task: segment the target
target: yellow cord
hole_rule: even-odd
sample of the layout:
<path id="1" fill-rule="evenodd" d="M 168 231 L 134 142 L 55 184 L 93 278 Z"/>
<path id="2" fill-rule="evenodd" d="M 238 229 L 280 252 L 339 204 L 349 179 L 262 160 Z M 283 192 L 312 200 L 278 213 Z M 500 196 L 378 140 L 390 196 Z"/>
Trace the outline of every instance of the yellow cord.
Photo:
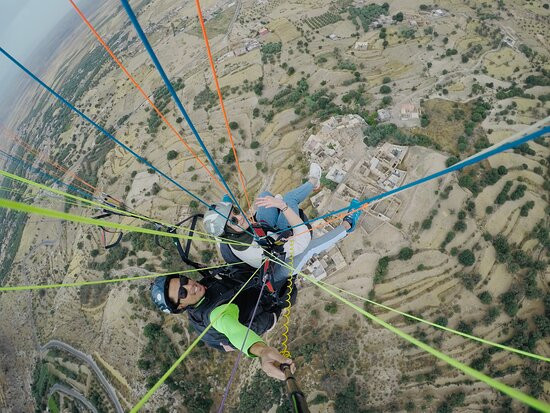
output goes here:
<path id="1" fill-rule="evenodd" d="M 288 337 L 290 317 L 291 307 L 291 295 L 293 290 L 292 269 L 293 265 L 294 251 L 294 240 L 289 240 L 290 244 L 290 260 L 289 265 L 291 268 L 289 272 L 287 291 L 287 296 L 286 301 L 288 305 L 284 308 L 283 316 L 285 319 L 283 325 L 284 330 L 282 334 L 283 338 L 282 343 L 282 351 L 280 352 L 284 357 L 291 358 L 291 354 L 288 348 Z"/>

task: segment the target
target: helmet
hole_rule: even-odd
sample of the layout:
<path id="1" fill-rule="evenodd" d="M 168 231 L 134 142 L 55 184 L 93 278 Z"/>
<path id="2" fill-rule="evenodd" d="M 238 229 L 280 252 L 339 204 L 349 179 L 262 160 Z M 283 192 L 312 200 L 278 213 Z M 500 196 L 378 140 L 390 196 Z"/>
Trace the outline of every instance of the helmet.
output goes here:
<path id="1" fill-rule="evenodd" d="M 158 309 L 166 313 L 173 314 L 182 312 L 182 310 L 178 310 L 176 305 L 174 305 L 168 297 L 168 289 L 169 283 L 172 278 L 177 278 L 178 274 L 174 276 L 164 276 L 155 278 L 150 288 L 151 297 L 154 303 Z"/>
<path id="2" fill-rule="evenodd" d="M 212 205 L 210 209 L 204 214 L 203 223 L 206 232 L 213 236 L 219 236 L 224 233 L 226 224 L 229 218 L 230 213 L 233 205 L 231 202 L 219 202 L 216 204 Z"/>

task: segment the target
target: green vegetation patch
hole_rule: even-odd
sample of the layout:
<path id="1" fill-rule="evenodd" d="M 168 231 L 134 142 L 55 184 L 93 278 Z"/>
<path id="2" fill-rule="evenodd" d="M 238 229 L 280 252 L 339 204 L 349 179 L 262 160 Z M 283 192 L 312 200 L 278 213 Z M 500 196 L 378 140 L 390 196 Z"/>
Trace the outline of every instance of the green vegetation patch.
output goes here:
<path id="1" fill-rule="evenodd" d="M 319 16 L 314 17 L 305 19 L 305 23 L 312 29 L 318 29 L 325 26 L 335 23 L 342 20 L 341 16 L 337 14 L 333 13 L 329 11 Z"/>
<path id="2" fill-rule="evenodd" d="M 153 100 L 155 104 L 161 113 L 166 114 L 167 112 L 167 107 L 170 102 L 172 98 L 170 93 L 166 85 L 162 85 L 153 92 Z M 147 121 L 147 131 L 150 135 L 154 136 L 158 131 L 158 129 L 162 122 L 162 120 L 155 110 L 151 109 L 149 112 L 149 117 Z M 183 79 L 179 78 L 178 77 L 175 81 L 171 81 L 172 85 L 176 92 L 184 87 Z"/>
<path id="3" fill-rule="evenodd" d="M 54 398 L 52 396 L 48 401 L 48 408 L 51 413 L 59 413 L 59 408 Z"/>
<path id="4" fill-rule="evenodd" d="M 205 110 L 209 110 L 218 102 L 218 98 L 217 94 L 208 88 L 208 86 L 204 86 L 206 87 L 196 95 L 194 99 L 193 108 L 195 110 L 204 107 Z"/>
<path id="5" fill-rule="evenodd" d="M 36 412 L 42 412 L 46 410 L 46 397 L 48 390 L 59 380 L 51 374 L 45 361 L 39 360 L 35 366 L 32 379 L 31 392 L 35 400 Z"/>
<path id="6" fill-rule="evenodd" d="M 425 135 L 409 135 L 397 128 L 396 124 L 388 123 L 376 125 L 367 127 L 364 131 L 365 138 L 364 139 L 364 143 L 368 146 L 376 146 L 383 142 L 391 142 L 396 144 L 409 146 L 416 145 L 439 149 L 439 145 L 438 145 Z"/>
<path id="7" fill-rule="evenodd" d="M 357 31 L 359 28 L 359 21 L 365 32 L 369 31 L 369 27 L 380 15 L 388 15 L 389 5 L 388 3 L 381 4 L 383 5 L 372 4 L 362 7 L 349 7 L 348 10 L 350 18 L 352 22 L 355 26 Z"/>
<path id="8" fill-rule="evenodd" d="M 164 330 L 162 324 L 150 323 L 143 328 L 143 333 L 147 341 L 138 363 L 139 368 L 147 372 L 147 387 L 151 388 L 179 357 L 181 353 L 177 345 Z M 208 413 L 214 402 L 210 397 L 211 385 L 205 371 L 203 372 L 199 369 L 194 369 L 190 372 L 180 367 L 169 376 L 165 382 L 171 391 L 176 391 L 184 398 L 184 404 L 189 411 Z M 212 352 L 206 349 L 205 345 L 201 342 L 197 349 L 193 352 L 196 363 L 212 363 Z"/>

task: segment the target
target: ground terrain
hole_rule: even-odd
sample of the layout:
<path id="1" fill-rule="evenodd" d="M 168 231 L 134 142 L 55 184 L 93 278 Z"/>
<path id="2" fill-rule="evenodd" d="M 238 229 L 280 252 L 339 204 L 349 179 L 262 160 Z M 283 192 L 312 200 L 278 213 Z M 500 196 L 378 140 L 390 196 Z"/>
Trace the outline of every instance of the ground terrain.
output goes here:
<path id="1" fill-rule="evenodd" d="M 392 20 L 383 28 L 368 28 L 349 10 L 369 3 L 278 0 L 223 2 L 202 2 L 203 13 L 213 16 L 206 24 L 243 174 L 251 197 L 266 188 L 280 194 L 301 183 L 309 162 L 303 151 L 303 144 L 327 117 L 359 114 L 364 120 L 365 153 L 381 142 L 376 110 L 386 107 L 402 134 L 385 135 L 381 139 L 412 146 L 401 166 L 410 182 L 524 131 L 532 124 L 547 125 L 550 114 L 549 11 L 542 1 L 442 1 L 443 17 L 438 17 L 421 1 L 389 1 L 388 16 L 403 12 L 403 21 Z M 398 195 L 402 203 L 397 214 L 370 233 L 365 222 L 339 246 L 347 265 L 323 281 L 386 305 L 471 334 L 550 357 L 549 186 L 548 137 Z M 0 293 L 0 348 L 0 407 L 16 412 L 40 410 L 50 400 L 77 411 L 87 411 L 84 405 L 65 391 L 47 398 L 54 383 L 70 386 L 101 411 L 116 411 L 106 391 L 87 365 L 62 350 L 40 351 L 50 339 L 65 342 L 92 358 L 115 391 L 124 411 L 129 410 L 195 338 L 184 317 L 167 317 L 153 309 L 148 294 L 149 279 L 103 286 Z M 298 302 L 292 311 L 289 347 L 299 366 L 297 376 L 314 412 L 377 411 L 481 412 L 490 411 L 528 412 L 527 407 L 458 372 L 375 325 L 307 282 L 301 282 Z M 37 166 L 85 191 L 72 172 L 143 214 L 172 223 L 204 207 L 112 143 L 35 86 L 21 81 L 24 88 L 2 130 L 2 149 L 22 158 L 26 151 L 11 138 L 15 135 L 70 172 L 48 167 L 32 154 L 4 166 L 14 173 L 54 186 L 54 181 L 31 170 Z M 40 76 L 80 109 L 161 170 L 211 203 L 224 194 L 166 127 L 82 24 L 60 44 Z M 184 268 L 173 250 L 163 251 L 149 237 L 126 233 L 120 246 L 105 251 L 99 228 L 1 210 L 0 282 L 5 285 L 62 283 L 164 272 Z M 230 185 L 246 204 L 230 154 L 230 146 L 196 16 L 195 2 L 134 1 L 139 19 L 168 75 L 181 86 L 177 93 Z M 479 344 L 367 305 L 365 309 L 466 364 L 540 399 L 550 403 L 549 366 Z M 218 406 L 235 357 L 198 347 L 149 401 L 144 411 L 211 411 Z M 133 75 L 196 153 L 201 151 L 121 9 L 107 1 L 87 16 Z M 228 411 L 287 411 L 280 386 L 260 375 L 258 361 L 244 360 L 230 396 Z M 20 184 L 8 189 L 24 191 L 23 199 L 4 189 L 0 194 L 55 209 L 90 216 L 94 213 Z M 211 245 L 195 243 L 191 253 L 198 260 L 220 264 L 221 259 Z M 253 38 L 264 45 L 239 56 L 221 57 L 244 47 Z M 411 102 L 418 112 L 418 119 L 402 119 L 402 106 Z M 269 344 L 280 347 L 282 325 L 265 337 Z M 142 226 L 138 219 L 113 217 L 116 222 Z M 366 51 L 354 48 L 356 41 L 370 43 Z M 502 42 L 507 35 L 515 40 L 512 47 Z M 357 141 L 345 156 L 356 156 Z M 466 250 L 473 256 L 473 262 L 461 258 Z M 306 200 L 305 209 L 310 215 L 316 212 Z M 107 244 L 117 236 L 106 233 Z M 270 33 L 257 35 L 264 26 Z"/>

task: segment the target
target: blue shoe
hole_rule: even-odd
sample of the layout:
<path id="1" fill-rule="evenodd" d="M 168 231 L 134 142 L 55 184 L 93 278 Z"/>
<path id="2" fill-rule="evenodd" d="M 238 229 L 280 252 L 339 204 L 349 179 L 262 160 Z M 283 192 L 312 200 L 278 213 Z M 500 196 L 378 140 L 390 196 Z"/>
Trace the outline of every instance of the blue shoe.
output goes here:
<path id="1" fill-rule="evenodd" d="M 361 210 L 357 210 L 359 208 L 362 206 L 360 201 L 356 199 L 352 199 L 352 200 L 348 209 L 348 211 L 353 211 L 354 209 L 356 211 L 344 217 L 343 220 L 347 222 L 351 225 L 350 229 L 347 230 L 347 233 L 350 233 L 354 231 L 357 225 L 357 222 L 359 218 L 363 211 Z"/>

